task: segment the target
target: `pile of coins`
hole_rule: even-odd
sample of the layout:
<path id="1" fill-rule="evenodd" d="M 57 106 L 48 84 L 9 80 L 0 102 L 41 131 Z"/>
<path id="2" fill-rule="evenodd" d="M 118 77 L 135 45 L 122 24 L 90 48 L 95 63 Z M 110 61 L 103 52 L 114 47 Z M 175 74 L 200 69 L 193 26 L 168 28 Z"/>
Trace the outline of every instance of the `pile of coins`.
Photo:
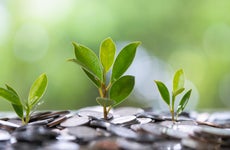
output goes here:
<path id="1" fill-rule="evenodd" d="M 74 111 L 60 111 L 40 112 L 33 115 L 29 124 L 23 126 L 18 118 L 8 117 L 6 116 L 0 119 L 0 149 L 8 150 L 21 149 L 46 150 L 79 150 L 77 149 L 85 150 L 89 149 L 96 150 L 133 150 L 170 149 L 174 150 L 207 149 L 230 149 L 230 112 L 214 113 L 213 114 L 192 112 L 182 114 L 176 122 L 172 122 L 169 114 L 167 113 L 154 111 L 150 109 L 144 109 L 132 107 L 123 107 L 111 110 L 111 112 L 108 116 L 108 120 L 103 120 L 103 115 L 102 108 L 98 106 L 93 106 Z"/>

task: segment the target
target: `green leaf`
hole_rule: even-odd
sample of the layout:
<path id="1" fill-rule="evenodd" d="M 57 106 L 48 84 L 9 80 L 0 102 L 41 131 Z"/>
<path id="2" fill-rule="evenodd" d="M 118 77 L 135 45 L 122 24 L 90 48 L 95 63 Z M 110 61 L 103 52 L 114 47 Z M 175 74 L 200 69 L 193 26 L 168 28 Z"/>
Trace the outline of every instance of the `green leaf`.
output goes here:
<path id="1" fill-rule="evenodd" d="M 93 51 L 86 47 L 85 46 L 74 43 L 73 44 L 75 50 L 75 54 L 77 61 L 78 61 L 84 66 L 86 66 L 84 67 L 101 81 L 103 81 L 103 72 L 101 64 L 98 57 L 97 56 Z"/>
<path id="2" fill-rule="evenodd" d="M 114 106 L 119 104 L 120 103 L 126 98 L 127 98 L 132 91 L 134 87 L 135 82 L 135 78 L 132 76 L 127 75 L 125 76 L 124 76 L 115 81 L 113 85 L 111 86 L 110 93 L 109 92 L 110 99 L 114 100 L 115 102 Z"/>
<path id="3" fill-rule="evenodd" d="M 12 104 L 12 106 L 14 110 L 18 116 L 18 117 L 22 119 L 24 117 L 23 114 L 24 116 L 23 111 L 23 106 L 21 105 Z"/>
<path id="4" fill-rule="evenodd" d="M 92 79 L 90 76 L 91 81 L 93 79 L 101 81 L 100 80 L 87 66 L 86 66 L 76 59 L 69 59 L 67 60 L 75 63 L 79 65 L 83 70 L 85 73 L 87 70 L 87 77 L 89 73 L 92 77 Z"/>
<path id="5" fill-rule="evenodd" d="M 99 82 L 98 79 L 89 72 L 83 68 L 83 70 L 88 77 L 94 84 L 97 88 L 100 88 L 101 86 L 100 80 Z"/>
<path id="6" fill-rule="evenodd" d="M 31 108 L 33 107 L 33 105 L 37 104 L 40 99 L 43 95 L 44 94 L 47 87 L 48 82 L 46 74 L 41 74 L 34 82 L 31 87 L 30 90 L 28 98 L 28 103 Z"/>
<path id="7" fill-rule="evenodd" d="M 184 91 L 185 89 L 186 88 L 182 88 L 180 89 L 179 89 L 173 93 L 174 95 L 174 96 L 178 95 Z"/>
<path id="8" fill-rule="evenodd" d="M 7 85 L 5 85 L 8 90 L 12 92 L 17 96 L 19 97 L 16 91 L 11 87 L 10 86 L 6 84 Z M 19 99 L 20 99 L 21 98 L 19 98 Z"/>
<path id="9" fill-rule="evenodd" d="M 21 105 L 21 102 L 18 96 L 19 95 L 17 95 L 13 92 L 11 90 L 3 89 L 5 88 L 0 88 L 0 96 L 7 100 L 13 104 L 17 105 Z"/>
<path id="10" fill-rule="evenodd" d="M 182 69 L 180 69 L 177 71 L 176 72 L 174 76 L 173 83 L 173 93 L 175 97 L 176 95 L 174 94 L 178 92 L 177 91 L 183 88 L 184 88 L 184 81 L 185 83 L 184 73 Z"/>
<path id="11" fill-rule="evenodd" d="M 115 45 L 111 38 L 109 38 L 105 39 L 101 44 L 100 49 L 100 60 L 102 64 L 102 65 L 104 68 L 105 72 L 108 72 L 113 63 L 116 49 Z"/>
<path id="12" fill-rule="evenodd" d="M 163 82 L 155 80 L 155 82 L 157 86 L 159 91 L 162 98 L 166 103 L 167 104 L 170 106 L 170 95 L 168 89 Z"/>
<path id="13" fill-rule="evenodd" d="M 186 93 L 185 94 L 182 98 L 178 106 L 177 110 L 177 114 L 179 114 L 183 111 L 187 104 L 191 94 L 192 89 L 191 89 Z"/>
<path id="14" fill-rule="evenodd" d="M 98 97 L 96 99 L 97 103 L 104 107 L 106 107 L 111 106 L 115 104 L 115 101 L 108 98 L 104 98 Z"/>
<path id="15" fill-rule="evenodd" d="M 118 55 L 115 61 L 113 66 L 112 71 L 111 79 L 112 83 L 116 80 L 120 78 L 125 72 L 129 67 L 133 61 L 133 60 L 135 56 L 137 47 L 140 43 L 141 42 L 134 42 L 132 43 L 131 43 L 124 47 Z"/>

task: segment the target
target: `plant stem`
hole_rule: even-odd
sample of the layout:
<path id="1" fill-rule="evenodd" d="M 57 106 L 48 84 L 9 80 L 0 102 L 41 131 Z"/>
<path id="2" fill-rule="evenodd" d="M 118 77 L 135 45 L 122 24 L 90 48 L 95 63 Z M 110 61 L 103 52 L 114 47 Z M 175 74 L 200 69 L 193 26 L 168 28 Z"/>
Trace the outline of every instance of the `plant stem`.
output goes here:
<path id="1" fill-rule="evenodd" d="M 171 111 L 170 109 L 172 117 L 172 121 L 175 122 L 174 115 L 174 107 L 175 97 L 173 93 L 172 96 L 172 100 Z"/>
<path id="2" fill-rule="evenodd" d="M 108 119 L 107 116 L 108 113 L 106 108 L 107 107 L 103 106 L 104 118 L 106 121 Z"/>

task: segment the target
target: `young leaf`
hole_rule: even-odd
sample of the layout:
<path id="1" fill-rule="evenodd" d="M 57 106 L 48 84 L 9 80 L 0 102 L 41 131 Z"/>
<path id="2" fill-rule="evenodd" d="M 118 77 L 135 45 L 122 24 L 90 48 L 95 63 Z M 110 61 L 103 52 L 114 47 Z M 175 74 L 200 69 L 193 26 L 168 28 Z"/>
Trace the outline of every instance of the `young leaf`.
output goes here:
<path id="1" fill-rule="evenodd" d="M 0 88 L 0 96 L 7 100 L 13 104 L 17 105 L 21 105 L 21 102 L 18 96 L 19 95 L 17 95 L 13 92 L 11 90 L 3 89 L 5 88 Z"/>
<path id="2" fill-rule="evenodd" d="M 88 72 L 92 72 L 94 76 L 95 75 L 100 81 L 103 81 L 103 72 L 101 64 L 97 56 L 93 51 L 86 47 L 85 46 L 74 43 L 73 42 L 73 47 L 74 45 L 76 59 L 82 64 L 90 71 Z"/>
<path id="3" fill-rule="evenodd" d="M 170 106 L 170 95 L 168 89 L 163 82 L 155 80 L 155 82 L 157 86 L 159 91 L 162 98 L 166 103 L 167 104 Z"/>
<path id="4" fill-rule="evenodd" d="M 21 105 L 11 104 L 14 110 L 18 116 L 18 117 L 22 119 L 24 114 L 23 113 L 23 106 Z"/>
<path id="5" fill-rule="evenodd" d="M 83 70 L 88 77 L 94 84 L 97 88 L 100 88 L 101 86 L 101 84 L 99 80 L 89 72 L 83 68 Z"/>
<path id="6" fill-rule="evenodd" d="M 184 73 L 182 69 L 181 69 L 177 71 L 176 72 L 174 76 L 173 83 L 173 90 L 174 96 L 176 96 L 175 93 L 178 93 L 178 90 L 182 89 L 183 87 L 184 89 L 184 84 L 185 80 L 184 77 Z"/>
<path id="7" fill-rule="evenodd" d="M 114 106 L 119 104 L 120 103 L 126 98 L 127 98 L 132 91 L 134 87 L 135 82 L 135 78 L 132 76 L 127 75 L 125 76 L 124 76 L 115 81 L 113 85 L 111 86 L 110 93 L 109 92 L 110 99 L 114 100 L 115 102 Z"/>
<path id="8" fill-rule="evenodd" d="M 115 61 L 113 66 L 112 71 L 111 79 L 112 83 L 116 80 L 120 78 L 125 72 L 128 69 L 132 62 L 135 56 L 137 47 L 140 43 L 141 42 L 135 42 L 131 43 L 124 47 L 118 55 Z"/>
<path id="9" fill-rule="evenodd" d="M 115 104 L 115 101 L 108 98 L 104 98 L 98 97 L 96 99 L 97 103 L 104 107 L 106 107 L 111 106 Z"/>
<path id="10" fill-rule="evenodd" d="M 19 97 L 16 91 L 11 87 L 10 86 L 6 84 L 7 85 L 5 85 L 8 90 L 12 92 L 18 97 Z M 20 99 L 21 98 L 19 98 L 19 99 Z"/>
<path id="11" fill-rule="evenodd" d="M 100 49 L 100 60 L 104 68 L 105 72 L 109 72 L 108 71 L 112 65 L 114 60 L 115 52 L 116 50 L 115 45 L 111 38 L 109 38 L 105 39 L 101 44 Z"/>
<path id="12" fill-rule="evenodd" d="M 76 59 L 69 59 L 67 60 L 75 63 L 81 66 L 82 69 L 86 74 L 93 83 L 94 81 L 94 85 L 95 83 L 97 87 L 100 87 L 100 84 L 97 84 L 100 83 L 100 79 L 86 66 Z M 97 81 L 98 83 L 96 83 Z"/>
<path id="13" fill-rule="evenodd" d="M 184 91 L 185 89 L 186 88 L 182 88 L 180 89 L 179 89 L 173 93 L 174 95 L 174 96 L 178 95 Z"/>
<path id="14" fill-rule="evenodd" d="M 28 103 L 32 108 L 34 104 L 36 104 L 43 95 L 47 87 L 47 78 L 46 74 L 43 74 L 41 75 L 35 80 L 30 89 L 29 95 L 28 98 Z"/>
<path id="15" fill-rule="evenodd" d="M 182 98 L 178 106 L 177 110 L 177 114 L 179 114 L 183 111 L 187 104 L 191 94 L 192 89 L 190 89 Z"/>

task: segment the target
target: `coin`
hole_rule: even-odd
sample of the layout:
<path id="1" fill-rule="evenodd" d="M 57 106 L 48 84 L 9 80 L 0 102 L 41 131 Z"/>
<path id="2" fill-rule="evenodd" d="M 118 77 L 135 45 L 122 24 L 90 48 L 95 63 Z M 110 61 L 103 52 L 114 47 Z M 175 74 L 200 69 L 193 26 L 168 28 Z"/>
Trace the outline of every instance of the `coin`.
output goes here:
<path id="1" fill-rule="evenodd" d="M 68 128 L 68 133 L 75 136 L 79 139 L 84 141 L 88 141 L 93 139 L 99 136 L 96 130 L 90 127 L 84 126 L 75 126 L 77 127 L 72 127 Z"/>
<path id="2" fill-rule="evenodd" d="M 140 108 L 132 107 L 119 107 L 121 108 L 117 108 L 115 109 L 113 114 L 116 116 L 122 116 L 135 115 L 139 113 L 145 112 L 144 111 L 144 110 Z"/>
<path id="3" fill-rule="evenodd" d="M 112 121 L 111 119 L 111 123 L 116 124 L 123 124 L 132 122 L 136 120 L 136 116 L 132 115 L 128 115 L 126 116 L 118 117 L 113 119 Z"/>
<path id="4" fill-rule="evenodd" d="M 11 136 L 12 135 L 8 134 L 10 133 L 4 130 L 0 130 L 0 142 L 5 141 L 6 141 L 10 140 Z"/>
<path id="5" fill-rule="evenodd" d="M 104 119 L 104 114 L 102 112 L 87 110 L 82 110 L 77 113 L 79 116 L 85 117 L 88 117 L 98 119 Z M 110 118 L 111 120 L 113 116 L 112 115 L 112 114 L 109 113 L 107 116 L 108 121 Z"/>
<path id="6" fill-rule="evenodd" d="M 90 122 L 89 121 L 90 119 L 88 117 L 84 116 L 85 117 L 80 117 L 76 115 L 72 117 L 67 119 L 60 124 L 62 127 L 72 127 L 77 126 L 84 125 Z"/>

